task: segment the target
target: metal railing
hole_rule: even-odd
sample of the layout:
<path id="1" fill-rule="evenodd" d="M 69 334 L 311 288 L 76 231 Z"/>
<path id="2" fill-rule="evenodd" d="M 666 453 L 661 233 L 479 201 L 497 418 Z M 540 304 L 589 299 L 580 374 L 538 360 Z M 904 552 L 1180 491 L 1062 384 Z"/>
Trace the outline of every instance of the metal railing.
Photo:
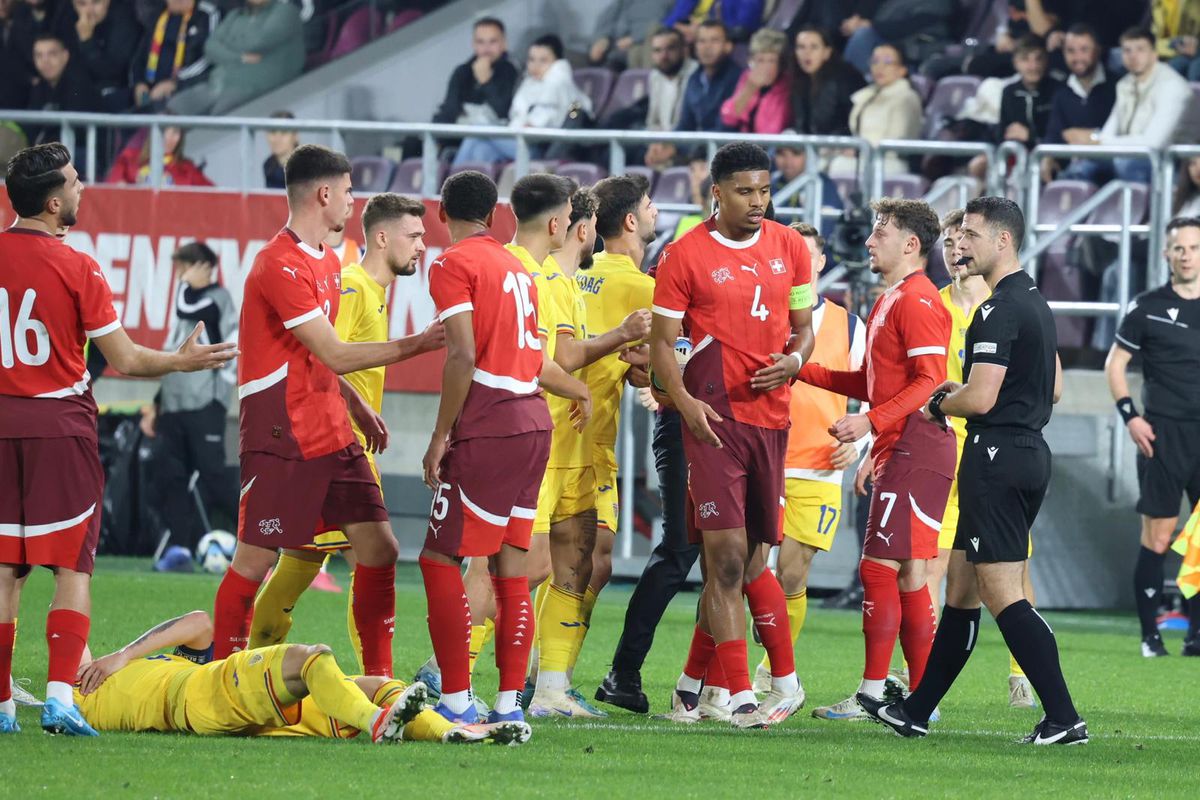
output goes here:
<path id="1" fill-rule="evenodd" d="M 1172 216 L 1174 199 L 1174 194 L 1178 164 L 1182 160 L 1200 157 L 1200 145 L 1176 145 L 1168 148 L 1162 159 L 1161 174 L 1161 184 L 1159 188 L 1159 206 L 1161 210 L 1161 222 L 1165 224 Z M 1168 268 L 1164 259 L 1157 259 L 1154 271 L 1155 282 L 1165 282 L 1168 277 L 1167 272 Z M 1160 247 L 1166 244 L 1163 240 L 1159 240 Z"/>

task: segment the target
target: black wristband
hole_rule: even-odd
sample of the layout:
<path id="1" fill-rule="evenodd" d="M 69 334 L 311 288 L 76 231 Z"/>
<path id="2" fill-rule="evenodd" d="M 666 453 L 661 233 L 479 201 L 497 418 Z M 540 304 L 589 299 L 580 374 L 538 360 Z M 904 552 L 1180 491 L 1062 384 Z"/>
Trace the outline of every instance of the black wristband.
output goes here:
<path id="1" fill-rule="evenodd" d="M 1126 425 L 1133 419 L 1139 417 L 1140 415 L 1131 397 L 1127 396 L 1117 401 L 1115 405 L 1118 413 L 1121 417 Z"/>
<path id="2" fill-rule="evenodd" d="M 930 400 L 928 404 L 928 408 L 931 415 L 941 423 L 945 423 L 946 418 L 941 409 L 941 404 L 948 395 L 948 391 L 942 390 L 935 393 Z"/>

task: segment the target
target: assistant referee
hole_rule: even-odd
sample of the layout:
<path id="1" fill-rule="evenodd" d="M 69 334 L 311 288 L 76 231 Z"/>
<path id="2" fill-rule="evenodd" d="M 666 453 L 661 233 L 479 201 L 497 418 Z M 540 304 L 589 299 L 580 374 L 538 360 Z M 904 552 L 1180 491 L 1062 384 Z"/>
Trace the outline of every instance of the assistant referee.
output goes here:
<path id="1" fill-rule="evenodd" d="M 1137 509 L 1141 516 L 1141 542 L 1134 572 L 1134 591 L 1141 629 L 1143 657 L 1168 655 L 1156 625 L 1164 579 L 1163 558 L 1177 525 L 1182 495 L 1186 492 L 1191 506 L 1200 501 L 1200 217 L 1182 217 L 1171 220 L 1166 227 L 1165 257 L 1170 269 L 1170 282 L 1136 297 L 1121 323 L 1106 363 L 1106 376 L 1118 410 L 1137 449 L 1137 465 L 1140 495 Z M 1188 631 L 1181 654 L 1200 657 L 1200 595 L 1190 600 Z M 1130 396 L 1125 373 L 1135 352 L 1142 357 L 1144 417 Z"/>
<path id="2" fill-rule="evenodd" d="M 928 418 L 944 421 L 947 416 L 966 418 L 967 437 L 958 476 L 960 516 L 948 573 L 947 596 L 923 681 L 907 700 L 889 705 L 859 693 L 858 701 L 873 717 L 905 736 L 925 736 L 929 717 L 967 662 L 977 639 L 981 599 L 995 618 L 1008 647 L 1028 677 L 1044 706 L 1046 715 L 1023 741 L 1034 744 L 1082 744 L 1088 741 L 1087 725 L 1076 711 L 1062 673 L 1055 635 L 1024 595 L 1023 578 L 1031 528 L 1046 493 L 1051 473 L 1051 453 L 1041 434 L 1062 391 L 1054 317 L 1031 277 L 1021 269 L 1017 254 L 1026 230 L 1022 212 L 1013 201 L 999 197 L 983 197 L 967 203 L 957 246 L 969 274 L 983 276 L 993 294 L 977 309 L 966 335 L 963 385 L 948 382 L 934 392 L 925 412 Z"/>

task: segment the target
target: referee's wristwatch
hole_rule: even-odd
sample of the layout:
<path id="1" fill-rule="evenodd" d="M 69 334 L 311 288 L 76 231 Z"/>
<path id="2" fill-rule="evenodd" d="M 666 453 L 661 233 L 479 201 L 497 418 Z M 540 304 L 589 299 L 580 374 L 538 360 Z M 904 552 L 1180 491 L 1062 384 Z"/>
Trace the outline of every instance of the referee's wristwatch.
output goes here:
<path id="1" fill-rule="evenodd" d="M 949 393 L 947 390 L 940 390 L 934 394 L 928 403 L 928 408 L 931 415 L 939 422 L 944 425 L 946 422 L 946 417 L 941 408 L 942 403 Z"/>

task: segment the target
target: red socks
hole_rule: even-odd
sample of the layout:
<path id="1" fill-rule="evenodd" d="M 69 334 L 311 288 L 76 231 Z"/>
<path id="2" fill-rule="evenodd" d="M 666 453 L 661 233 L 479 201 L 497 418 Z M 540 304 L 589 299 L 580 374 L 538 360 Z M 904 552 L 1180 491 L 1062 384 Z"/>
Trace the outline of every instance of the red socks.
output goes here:
<path id="1" fill-rule="evenodd" d="M 786 597 L 775 575 L 767 568 L 759 576 L 743 588 L 759 637 L 769 656 L 772 674 L 778 677 L 786 676 L 795 672 L 794 654 L 789 622 Z"/>
<path id="2" fill-rule="evenodd" d="M 738 639 L 716 644 L 716 656 L 725 677 L 728 690 L 732 696 L 744 691 L 751 691 L 751 686 L 748 669 L 748 655 L 746 639 Z"/>
<path id="3" fill-rule="evenodd" d="M 89 617 L 77 611 L 65 609 L 57 609 L 49 612 L 46 623 L 46 637 L 49 655 L 48 681 L 73 685 L 76 680 L 81 657 L 86 644 L 90 627 Z M 5 692 L 10 689 L 6 685 Z"/>
<path id="4" fill-rule="evenodd" d="M 261 582 L 246 578 L 231 568 L 226 571 L 217 592 L 214 604 L 213 660 L 226 658 L 236 651 L 245 649 L 248 643 L 251 617 L 253 612 L 253 602 Z"/>
<path id="5" fill-rule="evenodd" d="M 11 667 L 15 641 L 16 625 L 14 621 L 9 623 L 0 623 L 0 702 L 11 700 Z"/>
<path id="6" fill-rule="evenodd" d="M 373 567 L 358 563 L 353 578 L 352 613 L 361 644 L 364 673 L 371 676 L 392 677 L 392 644 L 395 620 L 395 563 L 379 567 Z"/>
<path id="7" fill-rule="evenodd" d="M 424 581 L 428 610 L 427 620 L 434 652 L 442 677 L 442 694 L 450 694 L 471 689 L 469 668 L 470 610 L 459 565 L 447 564 L 422 557 L 419 562 Z M 498 618 L 497 623 L 497 652 L 501 641 Z"/>
<path id="8" fill-rule="evenodd" d="M 695 627 L 686 662 L 683 671 L 685 675 L 696 680 L 703 680 L 716 651 L 716 643 L 712 636 L 706 632 L 704 632 L 698 623 Z"/>
<path id="9" fill-rule="evenodd" d="M 703 682 L 706 687 L 720 688 L 728 690 L 724 672 L 718 658 L 712 658 L 708 666 Z M 715 654 L 715 642 L 714 644 L 714 656 Z"/>
<path id="10" fill-rule="evenodd" d="M 915 690 L 923 677 L 935 633 L 935 616 L 927 584 L 914 591 L 900 593 L 901 621 L 899 634 L 901 645 L 909 670 L 909 689 Z"/>
<path id="11" fill-rule="evenodd" d="M 534 639 L 535 623 L 527 577 L 504 577 L 492 576 L 497 608 L 495 623 L 495 648 L 496 662 L 499 673 L 499 691 L 522 691 L 525 683 L 529 657 Z"/>
<path id="12" fill-rule="evenodd" d="M 860 575 L 864 590 L 863 611 L 863 630 L 865 642 L 865 664 L 863 676 L 866 680 L 886 680 L 895 643 L 900 630 L 901 616 L 900 596 L 897 571 L 876 562 L 864 560 L 860 562 Z"/>

